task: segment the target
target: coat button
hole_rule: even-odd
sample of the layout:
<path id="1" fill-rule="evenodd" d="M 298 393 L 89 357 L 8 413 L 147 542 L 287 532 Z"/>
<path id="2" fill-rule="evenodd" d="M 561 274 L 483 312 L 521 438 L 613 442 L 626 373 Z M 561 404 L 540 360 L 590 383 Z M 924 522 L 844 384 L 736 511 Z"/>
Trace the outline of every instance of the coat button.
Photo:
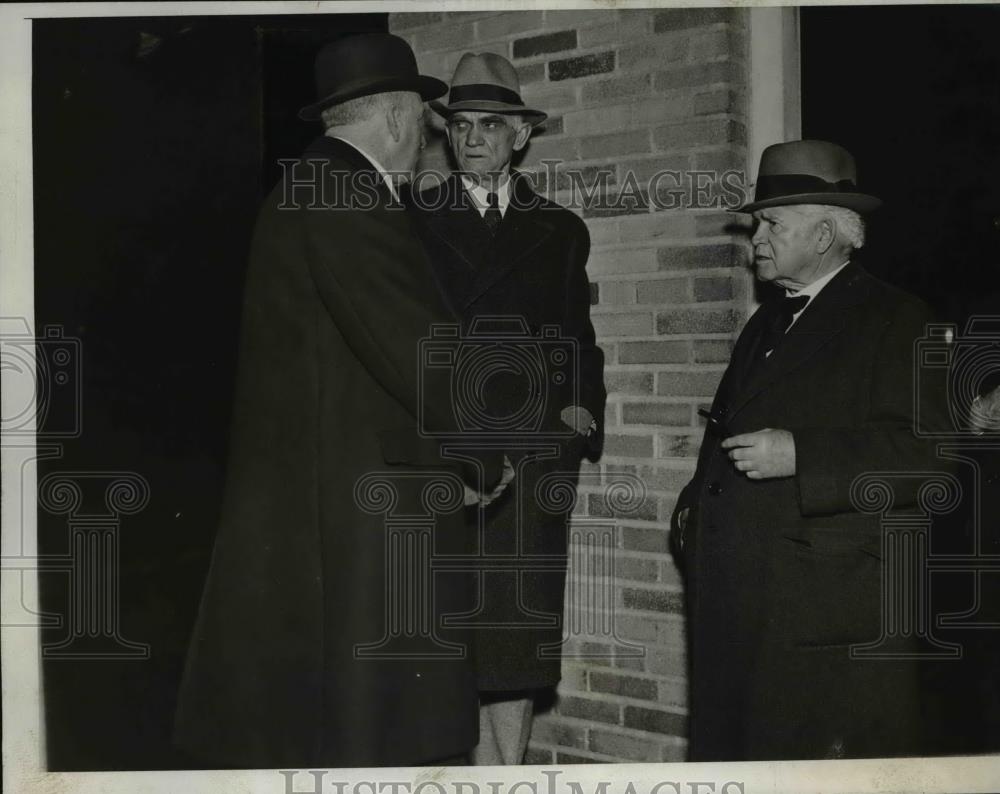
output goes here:
<path id="1" fill-rule="evenodd" d="M 723 491 L 723 487 L 718 481 L 714 481 L 709 484 L 708 489 L 708 494 L 715 496 L 720 495 Z"/>

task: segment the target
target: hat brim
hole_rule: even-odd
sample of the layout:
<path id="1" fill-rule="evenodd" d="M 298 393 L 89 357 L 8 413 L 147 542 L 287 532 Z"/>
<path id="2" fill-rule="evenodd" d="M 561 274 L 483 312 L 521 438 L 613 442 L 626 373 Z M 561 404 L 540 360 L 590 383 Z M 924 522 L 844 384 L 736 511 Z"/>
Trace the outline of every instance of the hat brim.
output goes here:
<path id="1" fill-rule="evenodd" d="M 298 114 L 299 118 L 306 121 L 318 120 L 325 109 L 339 103 L 365 96 L 394 91 L 412 91 L 418 93 L 424 101 L 436 99 L 444 95 L 448 90 L 447 84 L 436 78 L 424 75 L 406 76 L 376 80 L 332 94 L 317 102 L 302 108 Z"/>
<path id="2" fill-rule="evenodd" d="M 864 214 L 875 210 L 882 206 L 882 201 L 876 197 L 860 193 L 830 193 L 809 193 L 775 197 L 752 202 L 737 209 L 736 212 L 751 213 L 757 210 L 772 207 L 808 204 L 828 205 L 842 207 Z"/>
<path id="3" fill-rule="evenodd" d="M 443 117 L 447 118 L 456 112 L 464 111 L 475 112 L 490 112 L 507 115 L 521 115 L 535 127 L 547 119 L 548 114 L 538 110 L 494 100 L 464 100 L 447 105 L 438 101 L 430 101 L 430 107 Z"/>

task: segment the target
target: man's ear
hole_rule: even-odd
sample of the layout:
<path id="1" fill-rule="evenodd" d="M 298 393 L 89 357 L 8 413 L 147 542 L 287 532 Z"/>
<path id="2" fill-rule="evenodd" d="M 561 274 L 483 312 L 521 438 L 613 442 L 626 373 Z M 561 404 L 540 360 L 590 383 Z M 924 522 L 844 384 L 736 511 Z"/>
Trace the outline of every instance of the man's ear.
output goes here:
<path id="1" fill-rule="evenodd" d="M 532 131 L 532 124 L 525 122 L 517 129 L 513 147 L 513 151 L 521 151 L 527 143 Z"/>
<path id="2" fill-rule="evenodd" d="M 831 217 L 825 217 L 816 225 L 819 232 L 816 246 L 817 253 L 824 254 L 832 247 L 837 238 L 837 227 L 836 220 Z"/>
<path id="3" fill-rule="evenodd" d="M 398 143 L 402 137 L 403 125 L 403 110 L 397 103 L 393 102 L 388 104 L 386 111 L 386 120 L 388 131 L 394 142 Z"/>

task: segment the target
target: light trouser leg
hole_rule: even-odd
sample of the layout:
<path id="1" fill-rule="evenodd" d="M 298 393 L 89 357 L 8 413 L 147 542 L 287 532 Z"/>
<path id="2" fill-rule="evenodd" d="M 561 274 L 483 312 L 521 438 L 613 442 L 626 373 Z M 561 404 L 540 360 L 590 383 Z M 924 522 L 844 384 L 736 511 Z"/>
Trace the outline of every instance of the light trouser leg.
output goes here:
<path id="1" fill-rule="evenodd" d="M 522 763 L 530 735 L 533 715 L 533 700 L 528 697 L 512 700 L 502 700 L 480 704 L 480 741 L 471 754 L 472 764 L 479 766 L 506 765 L 517 765 Z"/>

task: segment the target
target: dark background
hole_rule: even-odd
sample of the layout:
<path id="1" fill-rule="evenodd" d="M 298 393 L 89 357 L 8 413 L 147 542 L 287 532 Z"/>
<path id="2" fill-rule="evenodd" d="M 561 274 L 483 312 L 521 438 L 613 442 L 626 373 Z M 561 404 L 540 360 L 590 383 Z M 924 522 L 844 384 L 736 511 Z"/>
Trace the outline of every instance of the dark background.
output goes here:
<path id="1" fill-rule="evenodd" d="M 921 296 L 958 329 L 957 344 L 971 345 L 973 337 L 964 335 L 970 315 L 1000 315 L 1000 49 L 1000 6 L 801 8 L 802 98 L 802 137 L 832 140 L 846 147 L 857 159 L 861 188 L 886 202 L 870 219 L 867 242 L 857 258 L 875 275 Z M 943 628 L 933 630 L 937 639 L 962 645 L 962 659 L 924 662 L 924 705 L 928 753 L 1000 752 L 1000 629 Z M 1000 453 L 966 450 L 995 481 L 981 492 L 979 522 L 985 552 L 1000 555 L 1000 495 L 995 479 L 1000 463 Z M 968 497 L 960 510 L 933 525 L 931 543 L 933 553 L 971 553 L 975 513 Z M 975 602 L 969 574 L 932 574 L 932 610 L 937 613 L 962 612 Z M 995 573 L 984 578 L 979 621 L 1000 621 L 1000 583 Z M 971 493 L 972 468 L 963 465 L 959 472 L 966 494 Z"/>
<path id="2" fill-rule="evenodd" d="M 862 260 L 871 272 L 923 297 L 949 319 L 958 319 L 983 301 L 984 293 L 1000 294 L 1000 48 L 1000 6 L 891 6 L 801 8 L 802 106 L 802 137 L 832 140 L 846 147 L 856 157 L 862 189 L 883 199 L 884 205 L 872 218 Z"/>
<path id="3" fill-rule="evenodd" d="M 313 15 L 307 16 L 38 20 L 33 27 L 33 97 L 36 277 L 35 306 L 38 329 L 54 324 L 81 341 L 83 434 L 65 442 L 63 457 L 40 465 L 40 479 L 50 472 L 135 471 L 148 480 L 153 498 L 140 514 L 122 519 L 120 534 L 120 634 L 126 640 L 151 645 L 149 660 L 46 660 L 43 665 L 49 768 L 55 770 L 144 769 L 198 766 L 171 748 L 169 739 L 176 689 L 211 550 L 222 489 L 244 270 L 257 206 L 278 178 L 276 158 L 297 156 L 321 128 L 296 119 L 297 108 L 314 101 L 312 62 L 318 45 L 344 33 L 387 28 L 386 15 Z M 65 554 L 68 548 L 67 518 L 39 511 L 40 553 Z M 68 583 L 64 575 L 42 574 L 42 608 L 65 615 Z M 65 629 L 44 632 L 43 643 L 55 643 L 65 637 Z M 88 492 L 88 505 L 103 495 Z"/>
<path id="4" fill-rule="evenodd" d="M 296 119 L 295 110 L 313 99 L 311 64 L 319 43 L 348 32 L 386 28 L 385 15 L 41 20 L 34 25 L 35 310 L 38 329 L 54 324 L 81 341 L 83 434 L 64 443 L 64 455 L 40 466 L 40 478 L 51 472 L 136 471 L 150 482 L 152 501 L 137 517 L 123 517 L 120 536 L 120 635 L 152 646 L 149 660 L 46 660 L 43 665 L 49 768 L 53 770 L 158 769 L 199 766 L 170 748 L 169 737 L 176 689 L 212 546 L 223 478 L 244 266 L 257 205 L 278 178 L 276 158 L 296 156 L 320 129 Z M 1000 13 L 993 7 L 895 8 L 802 8 L 803 136 L 836 140 L 857 155 L 862 186 L 887 202 L 871 224 L 863 261 L 873 272 L 930 300 L 946 317 L 959 320 L 971 311 L 997 310 L 1000 291 L 1000 164 L 997 157 Z M 936 747 L 945 752 L 972 749 L 984 726 L 968 716 L 968 700 L 956 701 Z M 39 512 L 40 552 L 64 555 L 68 549 L 67 518 Z M 42 608 L 65 614 L 68 582 L 62 575 L 42 574 Z M 59 642 L 65 629 L 43 633 L 43 642 Z M 934 686 L 960 678 L 949 671 Z"/>

